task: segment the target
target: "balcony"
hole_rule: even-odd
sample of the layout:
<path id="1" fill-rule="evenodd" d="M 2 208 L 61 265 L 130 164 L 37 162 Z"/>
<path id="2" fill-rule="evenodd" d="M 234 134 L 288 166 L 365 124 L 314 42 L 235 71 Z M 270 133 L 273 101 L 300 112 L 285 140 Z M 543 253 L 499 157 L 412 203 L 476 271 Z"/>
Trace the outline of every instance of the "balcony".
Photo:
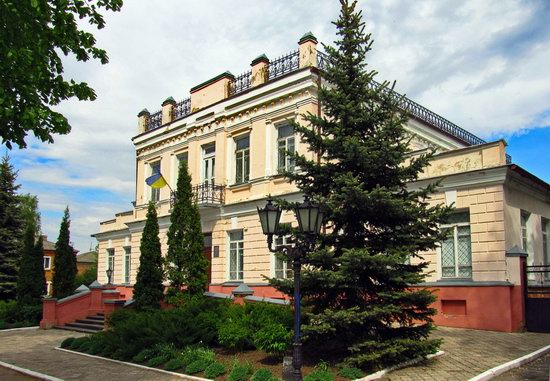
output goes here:
<path id="1" fill-rule="evenodd" d="M 192 186 L 192 191 L 195 197 L 195 201 L 196 201 L 199 207 L 218 207 L 224 204 L 225 200 L 225 186 L 212 183 L 205 182 L 200 184 Z M 172 192 L 170 199 L 170 208 L 172 209 L 174 205 L 175 201 L 175 192 Z"/>

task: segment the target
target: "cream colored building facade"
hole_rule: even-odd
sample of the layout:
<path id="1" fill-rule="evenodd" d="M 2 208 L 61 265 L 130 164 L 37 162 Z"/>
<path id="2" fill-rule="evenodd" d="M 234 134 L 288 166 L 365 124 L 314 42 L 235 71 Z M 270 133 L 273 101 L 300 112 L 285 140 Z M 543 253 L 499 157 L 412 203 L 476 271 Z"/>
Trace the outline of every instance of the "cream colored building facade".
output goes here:
<path id="1" fill-rule="evenodd" d="M 151 115 L 146 109 L 138 115 L 138 134 L 132 139 L 136 150 L 136 178 L 135 205 L 132 210 L 116 214 L 114 219 L 102 222 L 96 237 L 99 243 L 98 281 L 107 283 L 106 270 L 109 266 L 114 270 L 113 283 L 130 286 L 134 283 L 139 263 L 139 249 L 148 201 L 156 201 L 163 254 L 167 251 L 166 235 L 170 222 L 171 190 L 167 187 L 154 191 L 145 184 L 146 177 L 160 171 L 174 190 L 180 160 L 187 162 L 198 199 L 205 241 L 205 252 L 211 263 L 211 291 L 228 292 L 242 281 L 254 288 L 258 296 L 277 296 L 267 285 L 265 277 L 286 276 L 286 265 L 268 252 L 255 207 L 264 205 L 268 195 L 281 196 L 291 200 L 301 200 L 301 194 L 279 172 L 280 168 L 289 169 L 294 164 L 283 155 L 287 148 L 310 154 L 288 123 L 289 119 L 300 121 L 303 113 L 321 113 L 321 108 L 317 101 L 317 89 L 324 84 L 321 74 L 327 57 L 318 52 L 314 35 L 306 34 L 300 40 L 297 51 L 273 61 L 262 55 L 252 62 L 250 71 L 236 77 L 226 72 L 191 89 L 191 97 L 178 103 L 168 97 L 159 112 Z M 529 252 L 528 263 L 550 263 L 550 251 L 546 237 L 550 234 L 550 186 L 510 162 L 504 141 L 487 143 L 405 97 L 403 106 L 412 114 L 406 128 L 412 137 L 411 156 L 436 147 L 438 154 L 419 181 L 409 186 L 418 187 L 440 179 L 442 185 L 431 200 L 435 203 L 453 204 L 457 211 L 455 218 L 442 228 L 451 230 L 450 237 L 437 251 L 424 254 L 430 265 L 427 287 L 433 284 L 446 288 L 449 283 L 468 286 L 515 286 L 521 281 L 517 264 L 505 254 L 515 245 Z M 292 222 L 291 215 L 283 215 L 283 222 Z"/>

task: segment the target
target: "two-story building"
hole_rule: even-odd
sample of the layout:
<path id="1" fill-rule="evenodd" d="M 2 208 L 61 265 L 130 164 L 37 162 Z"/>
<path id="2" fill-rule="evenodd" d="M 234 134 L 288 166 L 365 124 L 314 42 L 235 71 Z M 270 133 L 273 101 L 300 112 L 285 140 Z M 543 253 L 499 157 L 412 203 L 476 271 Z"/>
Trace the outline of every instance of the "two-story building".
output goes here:
<path id="1" fill-rule="evenodd" d="M 298 50 L 274 60 L 262 55 L 252 61 L 250 70 L 238 76 L 225 72 L 192 88 L 189 97 L 179 102 L 170 97 L 163 102 L 161 110 L 152 114 L 145 110 L 138 113 L 138 134 L 132 139 L 136 150 L 136 189 L 133 209 L 116 214 L 112 220 L 101 222 L 99 233 L 94 235 L 99 242 L 98 281 L 107 283 L 106 269 L 113 269 L 113 281 L 130 296 L 139 264 L 141 238 L 148 202 L 156 201 L 163 254 L 167 251 L 167 231 L 170 224 L 171 192 L 169 188 L 151 189 L 144 180 L 154 173 L 161 172 L 174 189 L 179 163 L 185 160 L 190 172 L 201 215 L 205 252 L 210 261 L 210 292 L 228 293 L 243 282 L 253 289 L 255 296 L 284 297 L 267 284 L 266 277 L 287 277 L 287 264 L 269 253 L 255 207 L 265 205 L 267 196 L 271 195 L 297 201 L 303 199 L 296 187 L 280 174 L 282 170 L 293 170 L 293 162 L 286 155 L 287 150 L 308 153 L 288 121 L 301 119 L 304 113 L 322 114 L 322 108 L 317 99 L 318 87 L 327 85 L 321 76 L 328 57 L 317 49 L 317 39 L 309 32 L 300 39 Z M 431 200 L 435 203 L 453 204 L 457 211 L 442 229 L 450 230 L 449 236 L 437 250 L 424 254 L 430 265 L 426 286 L 438 291 L 437 324 L 509 331 L 520 329 L 523 322 L 521 255 L 510 249 L 516 246 L 525 250 L 530 264 L 550 263 L 550 250 L 547 238 L 550 233 L 550 186 L 510 161 L 504 141 L 486 142 L 411 100 L 403 97 L 402 108 L 412 115 L 405 127 L 412 138 L 411 155 L 419 154 L 436 147 L 438 155 L 412 188 L 442 179 L 441 186 Z M 283 222 L 294 222 L 291 214 L 283 216 Z"/>

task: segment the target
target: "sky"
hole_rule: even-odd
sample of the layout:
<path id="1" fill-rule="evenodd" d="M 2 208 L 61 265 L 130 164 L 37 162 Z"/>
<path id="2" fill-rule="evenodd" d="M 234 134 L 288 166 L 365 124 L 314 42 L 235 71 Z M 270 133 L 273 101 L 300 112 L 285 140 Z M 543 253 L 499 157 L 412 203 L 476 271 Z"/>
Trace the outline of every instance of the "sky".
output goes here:
<path id="1" fill-rule="evenodd" d="M 106 27 L 99 31 L 83 26 L 95 34 L 98 46 L 107 50 L 110 61 L 106 66 L 94 61 L 77 62 L 71 57 L 64 57 L 65 77 L 86 82 L 96 91 L 98 98 L 93 102 L 66 101 L 57 107 L 69 120 L 73 131 L 67 136 L 56 136 L 54 144 L 41 143 L 30 136 L 26 150 L 13 149 L 9 154 L 16 169 L 22 192 L 38 195 L 44 235 L 54 242 L 57 238 L 63 210 L 68 205 L 72 214 L 71 238 L 78 251 L 87 251 L 97 243 L 90 235 L 99 231 L 99 221 L 114 218 L 114 213 L 130 210 L 134 198 L 135 152 L 131 138 L 137 134 L 137 113 L 145 107 L 152 112 L 159 110 L 162 101 L 171 96 L 178 100 L 188 97 L 190 88 L 227 70 L 237 75 L 249 69 L 251 60 L 264 52 L 271 60 L 297 49 L 297 40 L 309 30 L 323 43 L 331 44 L 335 37 L 335 27 L 330 22 L 338 17 L 339 2 L 332 0 L 260 0 L 212 0 L 208 1 L 166 0 L 152 2 L 147 0 L 126 0 L 120 13 L 105 12 Z M 550 2 L 546 0 L 369 0 L 359 0 L 367 31 L 373 34 L 373 49 L 367 56 L 368 67 L 378 72 L 377 80 L 397 80 L 396 90 L 486 140 L 506 139 L 513 161 L 550 183 L 550 29 Z"/>

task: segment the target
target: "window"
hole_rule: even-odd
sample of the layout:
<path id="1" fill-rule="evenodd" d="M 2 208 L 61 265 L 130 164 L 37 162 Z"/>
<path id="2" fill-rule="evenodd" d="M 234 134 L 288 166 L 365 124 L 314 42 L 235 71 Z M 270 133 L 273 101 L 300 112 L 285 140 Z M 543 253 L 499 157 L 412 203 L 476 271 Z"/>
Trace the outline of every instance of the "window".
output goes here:
<path id="1" fill-rule="evenodd" d="M 294 130 L 293 126 L 289 125 L 284 125 L 278 128 L 278 172 L 293 171 L 295 166 L 294 160 L 288 153 L 290 152 L 295 153 L 295 143 Z"/>
<path id="2" fill-rule="evenodd" d="M 242 280 L 244 274 L 243 270 L 244 264 L 244 248 L 243 231 L 237 231 L 235 232 L 230 232 L 229 235 L 230 240 L 229 255 L 229 280 Z"/>
<path id="3" fill-rule="evenodd" d="M 44 270 L 50 270 L 51 268 L 51 257 L 49 256 L 44 256 L 43 258 L 43 262 Z"/>
<path id="4" fill-rule="evenodd" d="M 550 220 L 546 218 L 542 217 L 541 221 L 542 225 L 542 230 L 543 252 L 543 264 L 546 265 L 550 265 L 550 250 L 549 243 L 548 239 L 550 234 Z"/>
<path id="5" fill-rule="evenodd" d="M 521 228 L 522 244 L 522 248 L 528 253 L 530 253 L 529 247 L 528 232 L 528 224 L 530 215 L 531 214 L 527 212 L 522 210 L 520 220 L 521 218 Z"/>
<path id="6" fill-rule="evenodd" d="M 442 224 L 442 229 L 448 233 L 447 237 L 441 244 L 442 278 L 472 278 L 472 266 L 471 243 L 469 217 L 469 212 L 453 213 L 449 218 L 446 224 Z"/>
<path id="7" fill-rule="evenodd" d="M 160 200 L 160 188 L 150 188 L 151 190 L 151 201 L 152 201 L 156 202 Z M 161 173 L 161 166 L 160 162 L 161 161 L 150 164 L 151 175 L 159 173 Z"/>
<path id="8" fill-rule="evenodd" d="M 125 266 L 124 283 L 128 284 L 130 283 L 131 265 L 131 247 L 124 247 L 125 256 L 124 258 Z"/>
<path id="9" fill-rule="evenodd" d="M 176 155 L 175 181 L 177 187 L 177 182 L 179 175 L 179 170 L 181 165 L 183 164 L 187 165 L 188 161 L 188 153 L 187 152 Z"/>
<path id="10" fill-rule="evenodd" d="M 292 278 L 293 274 L 292 267 L 292 261 L 283 259 L 280 254 L 274 253 L 274 257 L 275 263 L 274 261 L 275 278 L 283 279 L 288 278 Z M 290 236 L 280 236 L 275 238 L 275 247 L 277 248 L 288 245 Z"/>
<path id="11" fill-rule="evenodd" d="M 47 281 L 46 284 L 47 288 L 46 293 L 48 296 L 52 294 L 52 283 L 51 281 Z"/>
<path id="12" fill-rule="evenodd" d="M 108 269 L 110 269 L 114 271 L 115 265 L 115 254 L 114 249 L 110 248 L 112 249 L 107 249 L 108 261 Z"/>
<path id="13" fill-rule="evenodd" d="M 236 170 L 235 179 L 236 184 L 244 183 L 249 181 L 250 167 L 250 136 L 246 136 L 234 140 L 236 144 L 235 157 Z"/>
<path id="14" fill-rule="evenodd" d="M 203 147 L 203 170 L 202 181 L 212 185 L 215 181 L 215 144 L 210 144 Z"/>

